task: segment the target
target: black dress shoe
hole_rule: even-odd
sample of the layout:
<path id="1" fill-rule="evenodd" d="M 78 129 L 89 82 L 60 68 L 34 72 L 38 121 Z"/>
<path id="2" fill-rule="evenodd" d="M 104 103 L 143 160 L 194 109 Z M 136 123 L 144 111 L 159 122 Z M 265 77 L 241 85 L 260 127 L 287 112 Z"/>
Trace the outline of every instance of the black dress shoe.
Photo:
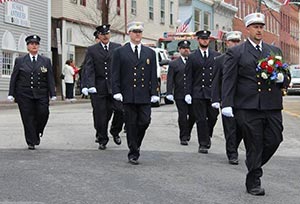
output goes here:
<path id="1" fill-rule="evenodd" d="M 101 150 L 105 150 L 106 149 L 106 145 L 103 144 L 99 144 L 99 145 L 98 149 Z"/>
<path id="2" fill-rule="evenodd" d="M 139 163 L 137 158 L 129 158 L 129 163 L 133 165 L 138 165 Z"/>
<path id="3" fill-rule="evenodd" d="M 265 195 L 265 190 L 263 188 L 257 187 L 256 188 L 248 189 L 247 190 L 248 193 L 252 195 L 258 196 L 262 196 Z"/>
<path id="4" fill-rule="evenodd" d="M 199 153 L 207 154 L 208 152 L 208 148 L 204 147 L 205 146 L 200 146 L 198 150 Z"/>
<path id="5" fill-rule="evenodd" d="M 28 145 L 28 149 L 31 150 L 35 150 L 35 146 L 33 145 Z"/>
<path id="6" fill-rule="evenodd" d="M 188 145 L 188 142 L 184 140 L 183 140 L 179 142 L 181 143 L 179 144 L 186 146 Z"/>
<path id="7" fill-rule="evenodd" d="M 113 136 L 113 139 L 116 144 L 119 145 L 121 144 L 121 139 L 119 135 L 115 136 Z"/>
<path id="8" fill-rule="evenodd" d="M 238 165 L 239 163 L 238 159 L 236 158 L 232 158 L 228 160 L 229 164 L 234 165 Z"/>

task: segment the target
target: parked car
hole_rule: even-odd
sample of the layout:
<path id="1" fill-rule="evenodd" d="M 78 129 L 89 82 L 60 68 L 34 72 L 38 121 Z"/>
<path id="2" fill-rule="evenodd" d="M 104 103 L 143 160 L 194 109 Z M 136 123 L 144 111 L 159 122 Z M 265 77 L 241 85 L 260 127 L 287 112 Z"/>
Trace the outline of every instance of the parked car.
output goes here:
<path id="1" fill-rule="evenodd" d="M 165 104 L 172 104 L 173 102 L 168 100 L 165 96 L 166 96 L 167 88 L 167 78 L 168 66 L 170 59 L 169 59 L 167 51 L 161 48 L 151 47 L 150 48 L 154 50 L 156 54 L 157 66 L 157 76 L 159 84 L 158 89 L 159 94 L 160 98 L 164 100 Z M 157 107 L 160 106 L 161 100 L 160 101 L 152 105 Z"/>
<path id="2" fill-rule="evenodd" d="M 292 65 L 291 67 L 290 65 L 291 81 L 288 88 L 287 89 L 287 94 L 291 94 L 300 93 L 300 65 Z"/>

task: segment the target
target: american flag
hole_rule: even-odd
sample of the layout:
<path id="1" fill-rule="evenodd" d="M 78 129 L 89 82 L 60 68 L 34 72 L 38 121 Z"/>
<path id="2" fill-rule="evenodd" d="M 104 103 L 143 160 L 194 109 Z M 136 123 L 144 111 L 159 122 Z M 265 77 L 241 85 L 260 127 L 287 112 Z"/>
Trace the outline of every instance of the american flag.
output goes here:
<path id="1" fill-rule="evenodd" d="M 186 32 L 187 29 L 190 22 L 192 18 L 192 16 L 190 16 L 184 23 L 177 28 L 176 32 Z"/>
<path id="2" fill-rule="evenodd" d="M 0 4 L 3 3 L 10 1 L 17 1 L 15 0 L 0 0 Z"/>

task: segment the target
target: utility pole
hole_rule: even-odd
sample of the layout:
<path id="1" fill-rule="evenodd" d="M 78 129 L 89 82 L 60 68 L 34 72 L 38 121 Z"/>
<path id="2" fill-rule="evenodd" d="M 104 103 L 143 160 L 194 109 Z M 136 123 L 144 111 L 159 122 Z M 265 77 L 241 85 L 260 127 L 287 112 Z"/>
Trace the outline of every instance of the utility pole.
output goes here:
<path id="1" fill-rule="evenodd" d="M 261 1 L 263 0 L 258 0 L 258 3 L 257 12 L 261 12 Z"/>

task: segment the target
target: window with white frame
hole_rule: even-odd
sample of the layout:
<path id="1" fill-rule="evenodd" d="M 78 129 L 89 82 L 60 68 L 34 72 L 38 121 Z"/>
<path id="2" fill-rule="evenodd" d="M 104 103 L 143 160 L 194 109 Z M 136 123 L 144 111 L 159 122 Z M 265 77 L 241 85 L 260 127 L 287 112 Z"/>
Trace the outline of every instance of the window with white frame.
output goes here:
<path id="1" fill-rule="evenodd" d="M 154 20 L 154 13 L 153 0 L 148 0 L 149 8 L 149 18 L 150 20 Z"/>
<path id="2" fill-rule="evenodd" d="M 204 14 L 204 20 L 203 24 L 204 28 L 203 26 L 204 30 L 209 30 L 210 28 L 210 17 L 211 17 L 210 13 L 206 12 Z"/>
<path id="3" fill-rule="evenodd" d="M 137 7 L 137 1 L 135 0 L 131 0 L 131 13 L 132 15 L 136 15 Z"/>
<path id="4" fill-rule="evenodd" d="M 13 68 L 13 53 L 4 51 L 2 53 L 2 75 L 10 76 L 12 74 Z"/>
<path id="5" fill-rule="evenodd" d="M 165 22 L 165 0 L 161 0 L 161 5 L 160 9 L 161 7 L 160 12 L 160 16 L 161 20 L 160 18 L 160 23 L 164 24 Z"/>
<path id="6" fill-rule="evenodd" d="M 174 2 L 172 1 L 170 1 L 170 25 L 173 25 L 174 23 L 174 12 L 173 14 L 174 10 Z"/>
<path id="7" fill-rule="evenodd" d="M 197 31 L 201 29 L 200 24 L 201 26 L 201 10 L 197 9 L 195 9 L 194 12 L 194 30 Z"/>

